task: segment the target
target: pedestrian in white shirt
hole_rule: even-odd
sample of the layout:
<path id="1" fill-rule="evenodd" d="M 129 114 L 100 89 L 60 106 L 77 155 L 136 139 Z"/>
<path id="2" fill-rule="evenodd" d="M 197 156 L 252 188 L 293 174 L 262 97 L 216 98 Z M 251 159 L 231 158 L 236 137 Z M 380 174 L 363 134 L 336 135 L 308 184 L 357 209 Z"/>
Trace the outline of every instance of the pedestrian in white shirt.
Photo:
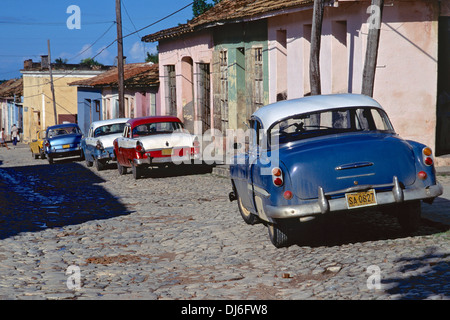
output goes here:
<path id="1" fill-rule="evenodd" d="M 12 127 L 11 131 L 12 135 L 13 145 L 15 146 L 17 145 L 18 137 L 18 131 L 19 131 L 15 123 Z"/>

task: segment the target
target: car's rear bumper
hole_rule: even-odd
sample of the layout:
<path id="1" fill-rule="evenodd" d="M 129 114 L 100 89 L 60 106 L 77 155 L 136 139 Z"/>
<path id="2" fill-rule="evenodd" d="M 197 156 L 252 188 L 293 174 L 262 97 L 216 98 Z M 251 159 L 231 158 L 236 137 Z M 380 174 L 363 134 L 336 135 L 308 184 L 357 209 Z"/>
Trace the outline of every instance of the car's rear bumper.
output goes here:
<path id="1" fill-rule="evenodd" d="M 175 156 L 153 157 L 149 157 L 138 159 L 134 159 L 133 161 L 136 166 L 145 165 L 149 166 L 156 165 L 154 166 L 165 164 L 187 164 L 194 160 L 198 159 L 200 157 L 197 155 L 188 155 L 190 154 L 183 156 Z"/>
<path id="2" fill-rule="evenodd" d="M 287 206 L 274 206 L 268 205 L 264 206 L 264 214 L 270 219 L 298 218 L 323 214 L 330 212 L 349 210 L 353 210 L 348 208 L 346 198 L 329 199 L 331 195 L 339 193 L 334 191 L 332 194 L 325 194 L 322 188 L 319 188 L 319 193 L 317 201 L 313 201 L 306 204 Z M 425 188 L 413 188 L 403 189 L 395 176 L 392 189 L 393 190 L 381 191 L 376 192 L 377 206 L 402 203 L 407 201 L 420 200 L 432 200 L 443 193 L 443 188 L 439 183 Z M 341 190 L 340 193 L 354 192 L 356 188 L 351 188 L 347 190 Z M 375 188 L 378 186 L 366 186 L 367 189 L 371 188 Z M 359 190 L 363 191 L 363 186 Z"/>
<path id="3" fill-rule="evenodd" d="M 95 159 L 107 161 L 112 160 L 114 161 L 115 159 L 114 151 L 113 147 L 107 147 L 107 148 L 100 150 L 97 149 L 97 150 L 93 155 Z"/>
<path id="4" fill-rule="evenodd" d="M 51 147 L 49 151 L 47 148 L 46 153 L 48 157 L 55 158 L 68 157 L 77 156 L 81 156 L 81 150 L 80 146 L 73 147 L 69 148 L 64 148 L 57 146 L 59 147 Z"/>

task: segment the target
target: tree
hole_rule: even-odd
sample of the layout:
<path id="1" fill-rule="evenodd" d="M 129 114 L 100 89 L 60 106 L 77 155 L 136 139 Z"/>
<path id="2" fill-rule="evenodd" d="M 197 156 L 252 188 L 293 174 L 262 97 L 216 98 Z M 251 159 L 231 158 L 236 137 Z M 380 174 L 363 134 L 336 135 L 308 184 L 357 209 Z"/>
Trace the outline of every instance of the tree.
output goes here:
<path id="1" fill-rule="evenodd" d="M 208 0 L 194 0 L 193 3 L 192 8 L 193 12 L 193 16 L 196 17 L 202 14 L 208 10 L 221 1 L 222 0 L 212 0 L 212 3 L 208 2 L 206 1 Z"/>
<path id="2" fill-rule="evenodd" d="M 159 59 L 158 57 L 158 53 L 155 53 L 151 54 L 148 52 L 147 51 L 147 56 L 145 60 L 145 62 L 151 62 L 156 64 L 157 62 L 158 64 Z"/>
<path id="3" fill-rule="evenodd" d="M 312 21 L 311 41 L 310 52 L 310 77 L 311 95 L 321 95 L 320 67 L 319 61 L 320 53 L 320 46 L 321 38 L 322 24 L 324 9 L 324 0 L 314 0 L 313 14 Z"/>
<path id="4" fill-rule="evenodd" d="M 92 58 L 87 58 L 82 60 L 81 60 L 80 64 L 88 66 L 102 66 L 104 65 L 98 62 Z"/>
<path id="5" fill-rule="evenodd" d="M 55 63 L 59 65 L 67 64 L 68 60 L 69 59 L 64 59 L 60 57 L 56 59 L 55 58 Z"/>

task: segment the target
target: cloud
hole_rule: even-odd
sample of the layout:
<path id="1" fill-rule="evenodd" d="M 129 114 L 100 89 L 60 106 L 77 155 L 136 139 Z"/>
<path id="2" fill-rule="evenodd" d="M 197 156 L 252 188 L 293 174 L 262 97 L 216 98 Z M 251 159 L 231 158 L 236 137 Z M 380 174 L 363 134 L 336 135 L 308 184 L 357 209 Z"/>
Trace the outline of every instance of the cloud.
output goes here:
<path id="1" fill-rule="evenodd" d="M 132 46 L 130 50 L 128 50 L 127 61 L 128 59 L 141 62 L 145 61 L 146 53 L 144 44 L 140 41 L 136 41 Z"/>
<path id="2" fill-rule="evenodd" d="M 91 45 L 92 44 L 85 44 L 82 48 L 77 54 L 78 58 L 81 60 L 92 57 L 93 55 L 93 51 Z"/>

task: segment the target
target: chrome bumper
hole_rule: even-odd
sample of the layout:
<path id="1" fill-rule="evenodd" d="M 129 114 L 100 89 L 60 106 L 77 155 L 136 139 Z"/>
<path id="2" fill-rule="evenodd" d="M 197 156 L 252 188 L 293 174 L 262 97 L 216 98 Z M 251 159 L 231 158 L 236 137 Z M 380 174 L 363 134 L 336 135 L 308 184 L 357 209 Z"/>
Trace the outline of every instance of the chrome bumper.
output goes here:
<path id="1" fill-rule="evenodd" d="M 151 158 L 149 157 L 141 159 L 134 159 L 133 161 L 136 166 L 143 165 L 152 165 L 165 164 L 172 163 L 177 164 L 189 162 L 189 161 L 194 160 L 194 157 L 189 156 L 179 157 L 167 156 L 169 157 L 165 157 Z"/>
<path id="2" fill-rule="evenodd" d="M 396 176 L 393 183 L 394 184 L 379 186 L 362 186 L 325 194 L 322 188 L 319 187 L 318 201 L 306 204 L 289 206 L 272 206 L 268 205 L 264 207 L 265 214 L 270 218 L 274 219 L 295 218 L 318 215 L 336 211 L 349 210 L 347 206 L 347 202 L 345 197 L 336 199 L 327 199 L 327 197 L 336 194 L 367 190 L 367 189 L 380 187 L 393 186 L 392 190 L 384 191 L 380 191 L 376 193 L 377 205 L 383 205 L 399 203 L 415 200 L 434 199 L 443 193 L 443 188 L 439 183 L 425 188 L 420 188 L 402 189 Z"/>

